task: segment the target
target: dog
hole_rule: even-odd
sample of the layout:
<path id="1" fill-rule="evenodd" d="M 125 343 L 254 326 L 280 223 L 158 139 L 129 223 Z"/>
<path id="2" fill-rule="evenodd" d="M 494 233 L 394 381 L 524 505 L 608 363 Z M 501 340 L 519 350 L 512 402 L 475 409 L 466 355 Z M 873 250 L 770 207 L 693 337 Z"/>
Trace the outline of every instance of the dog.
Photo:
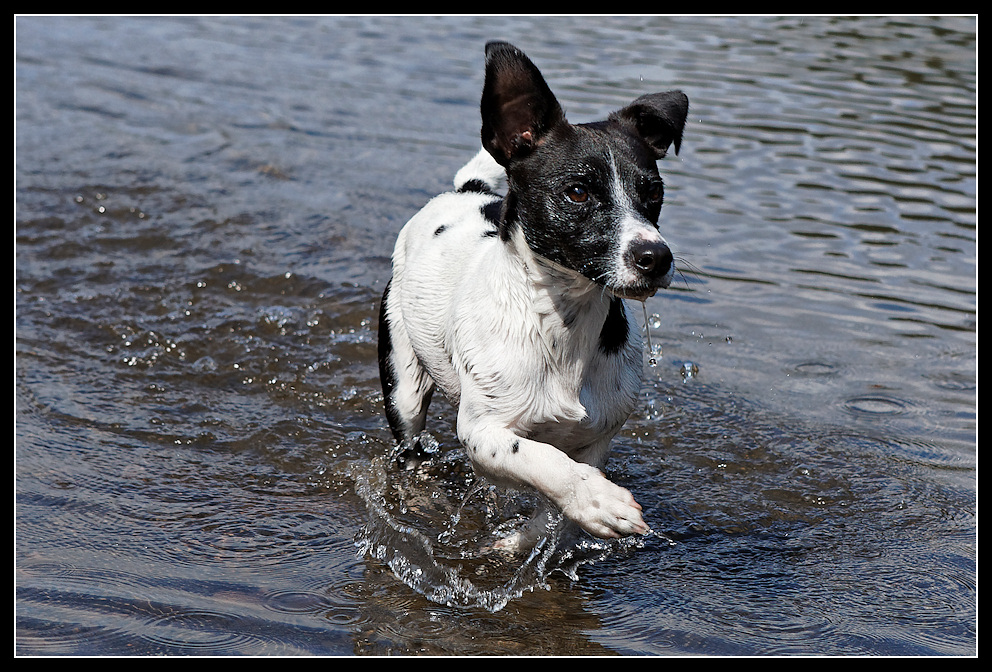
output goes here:
<path id="1" fill-rule="evenodd" d="M 672 146 L 678 154 L 688 109 L 688 97 L 679 90 L 642 96 L 603 121 L 572 125 L 536 65 L 521 51 L 507 42 L 488 42 L 485 51 L 485 81 L 480 105 L 482 150 L 455 174 L 454 191 L 436 196 L 400 229 L 392 257 L 393 272 L 382 297 L 379 320 L 379 362 L 386 417 L 397 444 L 416 454 L 434 389 L 439 389 L 457 410 L 456 431 L 475 472 L 496 485 L 537 490 L 568 519 L 595 537 L 609 538 L 648 533 L 640 506 L 628 490 L 613 483 L 601 472 L 614 437 L 635 407 L 641 386 L 642 354 L 639 328 L 629 318 L 625 300 L 643 301 L 669 285 L 674 273 L 674 256 L 658 228 L 664 187 L 656 165 Z M 548 513 L 499 543 L 499 548 L 523 549 L 537 541 Z M 497 193 L 505 181 L 506 195 Z"/>

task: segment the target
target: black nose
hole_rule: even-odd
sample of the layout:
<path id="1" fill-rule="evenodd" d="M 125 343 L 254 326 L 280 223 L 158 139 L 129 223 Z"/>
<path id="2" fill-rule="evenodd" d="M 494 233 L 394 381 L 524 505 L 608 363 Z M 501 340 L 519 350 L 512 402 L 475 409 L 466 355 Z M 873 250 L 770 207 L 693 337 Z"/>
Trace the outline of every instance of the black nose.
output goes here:
<path id="1" fill-rule="evenodd" d="M 668 273 L 673 263 L 673 256 L 669 248 L 665 243 L 648 241 L 635 241 L 630 244 L 628 251 L 628 257 L 633 268 L 648 280 L 654 280 L 659 279 Z"/>

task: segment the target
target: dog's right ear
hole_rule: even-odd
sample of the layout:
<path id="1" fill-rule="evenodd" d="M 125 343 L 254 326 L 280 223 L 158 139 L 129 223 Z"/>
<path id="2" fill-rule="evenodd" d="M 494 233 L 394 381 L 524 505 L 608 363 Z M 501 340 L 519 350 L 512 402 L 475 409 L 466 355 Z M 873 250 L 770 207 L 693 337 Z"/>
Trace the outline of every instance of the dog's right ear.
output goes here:
<path id="1" fill-rule="evenodd" d="M 507 42 L 489 42 L 486 46 L 486 78 L 481 102 L 482 124 L 482 144 L 498 163 L 504 166 L 528 154 L 539 143 L 546 132 L 557 124 L 565 121 L 564 112 L 538 69 L 523 52 Z"/>

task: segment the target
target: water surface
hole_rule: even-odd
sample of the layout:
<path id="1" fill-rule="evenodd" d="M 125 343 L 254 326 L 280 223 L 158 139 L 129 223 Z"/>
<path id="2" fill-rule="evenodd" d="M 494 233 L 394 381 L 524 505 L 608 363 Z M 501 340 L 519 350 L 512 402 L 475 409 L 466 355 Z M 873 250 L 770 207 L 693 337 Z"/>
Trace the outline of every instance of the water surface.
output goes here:
<path id="1" fill-rule="evenodd" d="M 16 653 L 21 655 L 286 654 L 970 655 L 976 652 L 977 407 L 976 22 L 974 18 L 365 17 L 203 18 L 20 17 L 16 21 L 15 413 Z M 438 456 L 417 473 L 392 466 L 376 366 L 376 313 L 396 232 L 477 151 L 483 43 L 494 38 L 510 39 L 537 61 L 574 122 L 595 120 L 646 92 L 681 88 L 692 101 L 682 152 L 661 162 L 667 186 L 662 231 L 675 248 L 681 279 L 647 303 L 648 327 L 661 355 L 647 370 L 641 406 L 618 437 L 609 475 L 635 494 L 656 534 L 625 544 L 553 535 L 532 558 L 505 559 L 481 553 L 484 541 L 532 504 L 527 496 L 493 491 L 473 478 L 452 432 L 454 414 L 443 402 L 433 407 Z"/>

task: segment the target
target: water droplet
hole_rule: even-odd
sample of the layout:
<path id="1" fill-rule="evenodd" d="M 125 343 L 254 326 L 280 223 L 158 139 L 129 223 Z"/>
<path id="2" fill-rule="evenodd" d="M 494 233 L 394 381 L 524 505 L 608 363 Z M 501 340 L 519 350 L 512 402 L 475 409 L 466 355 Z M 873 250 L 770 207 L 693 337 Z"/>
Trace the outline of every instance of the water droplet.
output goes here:
<path id="1" fill-rule="evenodd" d="M 653 345 L 651 339 L 651 328 L 657 328 L 661 326 L 660 317 L 656 314 L 652 315 L 649 319 L 645 305 L 642 301 L 642 309 L 644 313 L 645 329 L 645 338 L 648 354 L 648 362 L 649 366 L 654 367 L 658 365 L 658 360 L 661 356 L 662 350 L 660 345 Z"/>
<path id="2" fill-rule="evenodd" d="M 649 364 L 653 367 L 657 365 L 663 354 L 662 348 L 660 344 L 654 344 L 649 347 Z"/>
<path id="3" fill-rule="evenodd" d="M 683 378 L 683 382 L 698 375 L 699 369 L 698 365 L 690 361 L 685 361 L 680 368 L 680 372 Z"/>

